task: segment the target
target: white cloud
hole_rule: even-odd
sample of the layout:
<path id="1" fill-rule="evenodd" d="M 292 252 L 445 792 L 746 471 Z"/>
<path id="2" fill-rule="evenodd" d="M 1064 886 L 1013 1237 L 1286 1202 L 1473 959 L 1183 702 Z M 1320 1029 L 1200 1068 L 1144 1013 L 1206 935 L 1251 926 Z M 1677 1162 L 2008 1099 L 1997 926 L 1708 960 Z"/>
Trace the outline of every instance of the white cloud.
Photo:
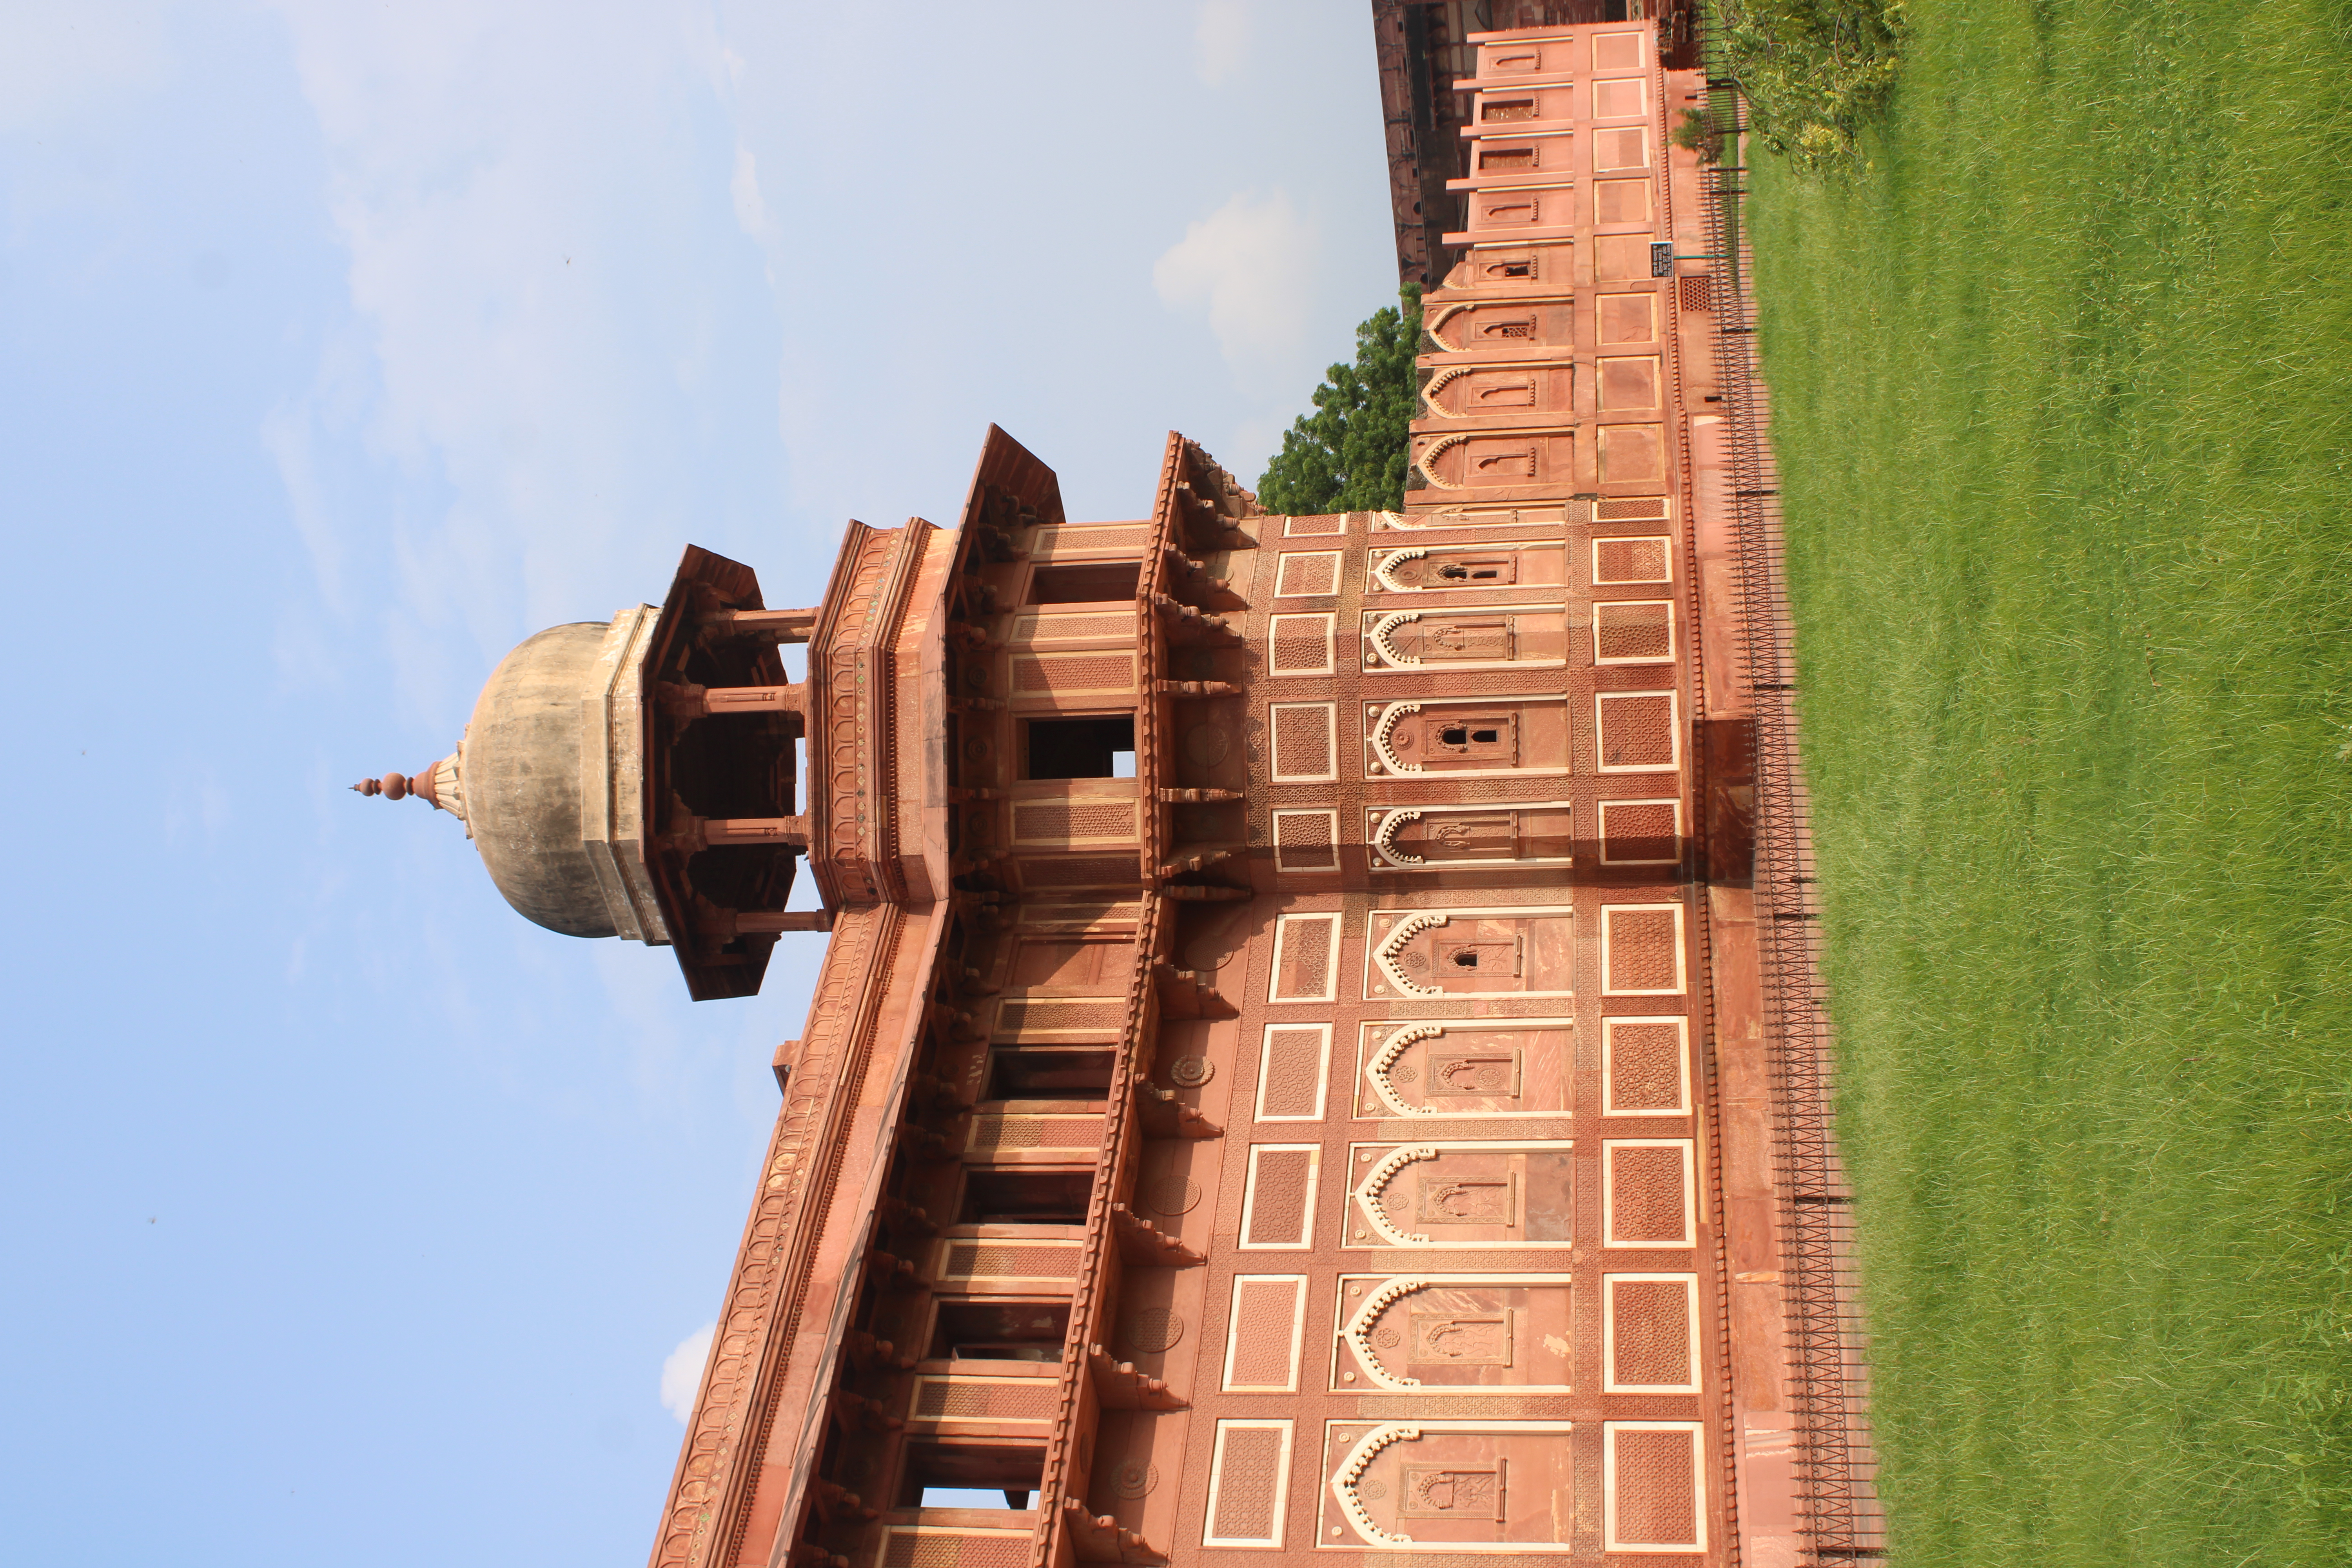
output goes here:
<path id="1" fill-rule="evenodd" d="M 1215 89 L 1235 76 L 1245 63 L 1252 29 L 1250 12 L 1244 0 L 1202 0 L 1196 26 L 1196 75 L 1204 85 Z"/>
<path id="2" fill-rule="evenodd" d="M 755 156 L 750 148 L 739 144 L 736 150 L 735 166 L 730 189 L 737 221 L 746 235 L 756 239 L 764 237 L 769 222 L 768 214 L 760 186 Z"/>
<path id="3" fill-rule="evenodd" d="M 1160 256 L 1153 267 L 1153 281 L 1160 300 L 1173 307 L 1204 307 L 1223 356 L 1237 376 L 1251 382 L 1297 375 L 1307 347 L 1307 328 L 1314 315 L 1316 270 L 1323 246 L 1317 224 L 1298 213 L 1286 192 L 1277 189 L 1269 195 L 1238 194 L 1206 219 L 1189 225 L 1184 238 Z"/>
<path id="4" fill-rule="evenodd" d="M 715 1333 L 715 1323 L 708 1324 L 691 1333 L 664 1360 L 660 1381 L 660 1400 L 663 1405 L 681 1425 L 689 1420 L 700 1386 Z"/>
<path id="5" fill-rule="evenodd" d="M 327 384 L 351 380 L 326 364 L 310 404 L 278 410 L 265 435 L 330 603 L 381 578 L 402 706 L 448 710 L 473 681 L 523 633 L 557 621 L 604 617 L 666 583 L 679 538 L 729 476 L 708 462 L 711 379 L 775 309 L 743 228 L 771 224 L 749 152 L 739 153 L 723 102 L 730 73 L 705 10 L 548 0 L 420 0 L 397 7 L 356 7 L 329 0 L 281 0 L 299 81 L 322 133 L 331 218 L 344 247 L 362 396 L 347 399 Z"/>

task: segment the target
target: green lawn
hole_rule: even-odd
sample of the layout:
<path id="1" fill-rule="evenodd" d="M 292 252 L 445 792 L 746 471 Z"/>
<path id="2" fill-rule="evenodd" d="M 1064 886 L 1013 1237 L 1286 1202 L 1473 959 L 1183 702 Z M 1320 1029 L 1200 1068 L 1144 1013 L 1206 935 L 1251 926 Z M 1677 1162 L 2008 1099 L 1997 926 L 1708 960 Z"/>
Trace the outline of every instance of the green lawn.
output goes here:
<path id="1" fill-rule="evenodd" d="M 2329 1564 L 2352 1562 L 2352 12 L 2340 5 L 1915 0 L 1904 79 L 1860 179 L 1827 188 L 1760 169 L 1749 216 L 1799 614 L 1804 719 L 1843 1082 L 1841 1130 L 1858 1191 L 1884 1476 L 1901 1565 Z"/>

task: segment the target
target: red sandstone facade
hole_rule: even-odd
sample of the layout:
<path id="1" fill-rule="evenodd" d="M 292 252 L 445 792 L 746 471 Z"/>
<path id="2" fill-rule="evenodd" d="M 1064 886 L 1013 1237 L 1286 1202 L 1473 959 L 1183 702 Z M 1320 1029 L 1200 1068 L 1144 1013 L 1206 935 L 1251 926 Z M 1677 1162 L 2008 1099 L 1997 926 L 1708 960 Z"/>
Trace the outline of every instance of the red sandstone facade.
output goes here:
<path id="1" fill-rule="evenodd" d="M 833 930 L 809 1024 L 776 1058 L 784 1100 L 652 1558 L 655 1568 L 1065 1568 L 1075 1563 L 1794 1562 L 1766 1103 L 1746 874 L 1741 688 L 1727 644 L 1721 441 L 1704 331 L 1696 168 L 1664 134 L 1697 80 L 1660 68 L 1649 26 L 1594 25 L 1477 37 L 1460 265 L 1426 303 L 1425 412 L 1413 435 L 1419 488 L 1403 513 L 1271 517 L 1192 443 L 1171 436 L 1149 518 L 1074 522 L 1042 462 L 992 431 L 956 528 L 850 529 L 821 611 L 768 617 L 810 647 L 806 683 L 761 700 L 805 722 L 811 779 L 782 843 L 805 847 Z M 749 896 L 699 915 L 706 964 L 793 923 Z M 719 688 L 663 700 L 702 706 L 677 723 L 743 723 Z M 922 1507 L 938 1487 L 1000 1489 L 1006 1508 Z"/>

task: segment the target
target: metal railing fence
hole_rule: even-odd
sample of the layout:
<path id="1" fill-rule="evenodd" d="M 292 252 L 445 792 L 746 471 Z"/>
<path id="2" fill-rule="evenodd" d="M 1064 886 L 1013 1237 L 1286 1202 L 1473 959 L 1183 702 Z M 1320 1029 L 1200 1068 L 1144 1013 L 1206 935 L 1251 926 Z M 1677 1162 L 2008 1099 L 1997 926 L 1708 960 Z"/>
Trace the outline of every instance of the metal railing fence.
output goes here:
<path id="1" fill-rule="evenodd" d="M 1709 123 L 1722 143 L 1718 161 L 1703 166 L 1703 206 L 1717 280 L 1711 289 L 1716 366 L 1726 414 L 1736 535 L 1738 613 L 1754 714 L 1755 902 L 1773 1105 L 1774 1164 L 1781 1198 L 1780 1247 L 1787 1323 L 1801 1546 L 1817 1563 L 1877 1561 L 1885 1556 L 1885 1518 L 1874 1483 L 1875 1462 L 1867 1423 L 1866 1341 L 1856 1299 L 1851 1196 L 1834 1140 L 1835 1079 L 1832 1035 L 1819 969 L 1819 907 L 1794 702 L 1793 625 L 1785 575 L 1777 465 L 1766 437 L 1768 402 L 1755 355 L 1751 251 L 1745 225 L 1744 106 L 1709 45 Z"/>

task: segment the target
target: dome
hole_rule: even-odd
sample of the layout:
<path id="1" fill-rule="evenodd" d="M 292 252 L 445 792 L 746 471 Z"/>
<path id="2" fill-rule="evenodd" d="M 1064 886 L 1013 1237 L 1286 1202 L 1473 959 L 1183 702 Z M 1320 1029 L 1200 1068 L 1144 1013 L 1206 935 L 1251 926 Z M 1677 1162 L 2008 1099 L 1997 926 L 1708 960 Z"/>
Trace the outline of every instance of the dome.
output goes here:
<path id="1" fill-rule="evenodd" d="M 545 629 L 518 646 L 498 666 L 478 700 L 460 748 L 464 816 L 494 884 L 515 910 L 541 927 L 578 937 L 611 937 L 619 934 L 582 831 L 583 694 L 607 640 L 607 624 L 583 621 Z"/>

